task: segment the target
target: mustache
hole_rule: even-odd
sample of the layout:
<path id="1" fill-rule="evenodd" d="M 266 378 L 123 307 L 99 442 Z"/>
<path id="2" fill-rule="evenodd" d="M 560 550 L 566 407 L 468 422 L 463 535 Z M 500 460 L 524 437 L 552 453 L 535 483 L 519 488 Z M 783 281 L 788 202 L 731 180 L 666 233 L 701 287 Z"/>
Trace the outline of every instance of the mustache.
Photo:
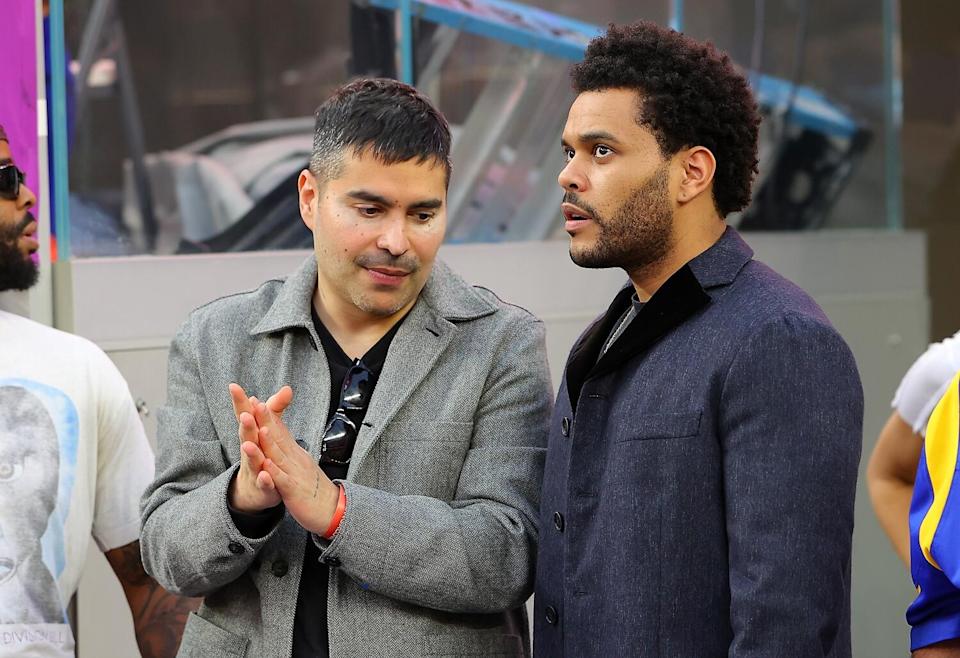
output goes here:
<path id="1" fill-rule="evenodd" d="M 412 255 L 408 254 L 403 254 L 399 256 L 395 256 L 387 252 L 382 251 L 374 254 L 362 254 L 355 259 L 355 263 L 360 266 L 365 268 L 384 267 L 399 269 L 409 273 L 417 272 L 421 266 L 419 259 Z"/>
<path id="2" fill-rule="evenodd" d="M 15 231 L 17 235 L 21 234 L 27 227 L 31 223 L 36 221 L 35 217 L 30 213 L 28 212 L 22 221 L 15 227 Z"/>
<path id="3" fill-rule="evenodd" d="M 579 196 L 575 193 L 567 190 L 564 194 L 562 202 L 565 203 L 569 203 L 577 206 L 583 210 L 589 213 L 594 220 L 599 222 L 601 218 L 599 216 L 598 212 L 589 204 L 581 200 Z"/>

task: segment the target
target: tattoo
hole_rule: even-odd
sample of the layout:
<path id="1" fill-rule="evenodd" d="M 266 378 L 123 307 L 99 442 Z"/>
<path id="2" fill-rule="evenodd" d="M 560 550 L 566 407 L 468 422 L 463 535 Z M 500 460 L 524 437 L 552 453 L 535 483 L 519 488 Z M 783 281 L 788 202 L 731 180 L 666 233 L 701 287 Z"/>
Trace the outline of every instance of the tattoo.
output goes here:
<path id="1" fill-rule="evenodd" d="M 320 473 L 318 472 L 316 476 L 315 486 L 312 498 L 315 499 L 317 498 L 319 488 L 320 480 Z"/>
<path id="2" fill-rule="evenodd" d="M 143 587 L 148 585 L 153 581 L 143 568 L 138 540 L 129 544 L 104 553 L 117 577 L 123 586 Z"/>
<path id="3" fill-rule="evenodd" d="M 132 614 L 138 646 L 144 658 L 171 658 L 176 655 L 188 614 L 199 607 L 200 600 L 178 597 L 167 592 L 144 571 L 140 554 L 139 541 L 107 552 L 106 556 L 123 588 Z"/>

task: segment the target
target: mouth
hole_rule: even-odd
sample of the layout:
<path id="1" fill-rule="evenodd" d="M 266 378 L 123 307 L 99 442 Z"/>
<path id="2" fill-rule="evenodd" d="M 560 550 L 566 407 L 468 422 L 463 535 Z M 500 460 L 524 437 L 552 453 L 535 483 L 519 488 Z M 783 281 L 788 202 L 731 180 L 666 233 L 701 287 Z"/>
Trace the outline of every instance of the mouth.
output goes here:
<path id="1" fill-rule="evenodd" d="M 565 220 L 565 230 L 569 233 L 573 234 L 588 223 L 594 220 L 591 214 L 579 207 L 569 203 L 562 203 L 561 210 Z"/>
<path id="2" fill-rule="evenodd" d="M 396 286 L 402 283 L 411 273 L 410 271 L 395 268 L 385 267 L 368 267 L 366 269 L 375 283 L 390 286 Z"/>
<path id="3" fill-rule="evenodd" d="M 28 250 L 32 253 L 38 250 L 40 245 L 37 237 L 38 225 L 36 221 L 30 221 L 21 233 L 22 238 L 26 239 Z"/>

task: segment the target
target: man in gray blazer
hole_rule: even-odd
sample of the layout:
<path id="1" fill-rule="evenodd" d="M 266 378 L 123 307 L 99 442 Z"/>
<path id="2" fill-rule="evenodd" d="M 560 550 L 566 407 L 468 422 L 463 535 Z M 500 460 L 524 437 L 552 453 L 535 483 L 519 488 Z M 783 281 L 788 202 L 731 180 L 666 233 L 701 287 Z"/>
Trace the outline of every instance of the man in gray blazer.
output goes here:
<path id="1" fill-rule="evenodd" d="M 631 281 L 572 347 L 551 425 L 541 509 L 541 533 L 537 572 L 534 649 L 541 656 L 789 657 L 850 656 L 850 567 L 856 476 L 861 447 L 862 389 L 851 352 L 815 303 L 804 292 L 752 258 L 752 251 L 723 218 L 748 204 L 757 151 L 758 112 L 747 82 L 714 47 L 649 23 L 613 27 L 589 44 L 584 61 L 573 68 L 574 101 L 562 136 L 566 164 L 559 177 L 572 260 L 584 267 L 623 267 Z"/>
<path id="2" fill-rule="evenodd" d="M 158 476 L 144 497 L 142 546 L 146 569 L 172 591 L 206 598 L 185 629 L 181 656 L 522 656 L 530 653 L 524 605 L 532 590 L 538 503 L 551 398 L 542 324 L 526 311 L 504 303 L 489 291 L 469 286 L 435 257 L 444 235 L 451 137 L 444 117 L 411 87 L 390 80 L 361 80 L 340 88 L 317 110 L 313 157 L 298 183 L 301 216 L 314 235 L 315 253 L 289 279 L 268 281 L 256 290 L 216 300 L 191 314 L 171 346 L 167 405 L 159 413 Z"/>

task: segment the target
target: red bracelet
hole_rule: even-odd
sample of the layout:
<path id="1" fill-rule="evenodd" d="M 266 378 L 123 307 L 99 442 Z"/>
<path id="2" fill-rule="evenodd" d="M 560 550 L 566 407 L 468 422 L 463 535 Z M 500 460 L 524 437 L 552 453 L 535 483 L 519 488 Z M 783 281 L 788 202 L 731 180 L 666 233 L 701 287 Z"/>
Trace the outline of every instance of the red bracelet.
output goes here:
<path id="1" fill-rule="evenodd" d="M 337 505 L 334 514 L 328 527 L 322 535 L 324 539 L 331 539 L 339 527 L 345 512 L 346 503 L 345 488 L 338 482 L 339 494 Z"/>

